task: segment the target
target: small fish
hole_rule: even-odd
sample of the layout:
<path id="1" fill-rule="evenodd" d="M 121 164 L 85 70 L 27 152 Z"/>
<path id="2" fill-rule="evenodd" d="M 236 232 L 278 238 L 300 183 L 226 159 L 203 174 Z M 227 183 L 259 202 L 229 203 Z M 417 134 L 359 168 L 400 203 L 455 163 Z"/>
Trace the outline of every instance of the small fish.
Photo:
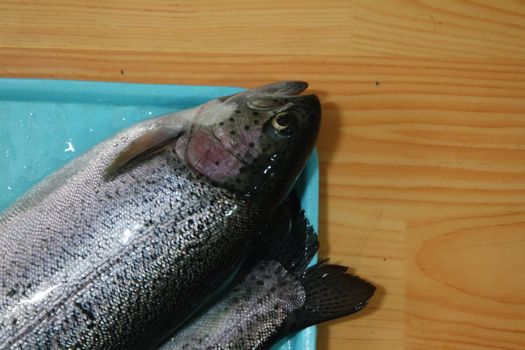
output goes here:
<path id="1" fill-rule="evenodd" d="M 319 128 L 321 112 L 318 98 L 312 94 L 301 94 L 308 84 L 298 81 L 283 81 L 214 100 L 192 109 L 138 123 L 96 146 L 38 184 L 0 216 L 0 349 L 152 349 L 168 336 L 237 272 L 260 228 L 287 194 L 313 148 Z"/>
<path id="2" fill-rule="evenodd" d="M 347 267 L 323 262 L 306 269 L 307 263 L 317 251 L 319 241 L 302 213 L 294 218 L 291 230 L 284 242 L 276 245 L 227 294 L 209 309 L 195 318 L 159 349 L 164 350 L 186 349 L 191 350 L 205 349 L 226 350 L 235 350 L 266 349 L 283 337 L 306 327 L 354 313 L 364 308 L 374 293 L 375 286 L 347 272 Z"/>

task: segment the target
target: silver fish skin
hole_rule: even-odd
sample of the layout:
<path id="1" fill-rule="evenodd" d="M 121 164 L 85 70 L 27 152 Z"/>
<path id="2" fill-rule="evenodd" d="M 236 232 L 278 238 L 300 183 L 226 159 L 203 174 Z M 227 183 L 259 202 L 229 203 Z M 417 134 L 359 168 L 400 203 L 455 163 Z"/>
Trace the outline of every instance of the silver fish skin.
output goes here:
<path id="1" fill-rule="evenodd" d="M 356 312 L 364 308 L 376 289 L 369 283 L 357 277 L 346 273 L 347 267 L 321 263 L 305 270 L 307 263 L 318 249 L 318 242 L 312 229 L 302 217 L 295 225 L 287 239 L 272 250 L 266 260 L 260 260 L 238 284 L 212 307 L 203 313 L 198 315 L 158 350 L 199 350 L 203 349 L 226 350 L 246 350 L 267 349 L 278 340 L 293 332 L 312 325 Z"/>
<path id="2" fill-rule="evenodd" d="M 316 95 L 299 95 L 306 87 L 306 83 L 290 81 L 276 83 L 210 102 L 193 109 L 161 117 L 137 124 L 98 145 L 44 180 L 0 216 L 0 349 L 151 349 L 192 314 L 235 271 L 246 254 L 258 226 L 280 202 L 303 165 L 314 144 L 320 122 L 320 105 Z"/>

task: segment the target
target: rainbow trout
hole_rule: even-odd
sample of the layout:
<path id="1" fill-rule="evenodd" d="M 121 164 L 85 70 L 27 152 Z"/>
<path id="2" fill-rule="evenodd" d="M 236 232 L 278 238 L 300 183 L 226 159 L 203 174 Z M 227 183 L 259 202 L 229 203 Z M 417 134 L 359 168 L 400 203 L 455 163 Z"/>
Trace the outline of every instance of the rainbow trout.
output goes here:
<path id="1" fill-rule="evenodd" d="M 38 184 L 0 216 L 0 349 L 146 349 L 155 347 L 184 321 L 237 271 L 263 221 L 269 217 L 286 195 L 313 148 L 319 128 L 321 112 L 318 98 L 311 94 L 300 95 L 308 85 L 298 81 L 283 81 L 214 100 L 195 108 L 138 123 L 96 146 Z"/>

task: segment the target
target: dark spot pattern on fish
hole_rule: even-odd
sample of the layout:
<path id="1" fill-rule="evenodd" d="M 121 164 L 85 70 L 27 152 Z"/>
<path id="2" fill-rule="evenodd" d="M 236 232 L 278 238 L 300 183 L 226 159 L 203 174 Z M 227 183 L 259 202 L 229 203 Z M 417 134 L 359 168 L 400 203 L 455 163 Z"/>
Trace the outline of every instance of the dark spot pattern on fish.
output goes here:
<path id="1" fill-rule="evenodd" d="M 293 310 L 301 305 L 303 299 L 297 297 L 301 292 L 302 288 L 295 277 L 289 275 L 289 280 L 282 284 L 274 278 L 266 279 L 264 275 L 273 273 L 276 269 L 275 262 L 267 262 L 259 265 L 243 279 L 238 288 L 234 288 L 227 297 L 213 307 L 213 312 L 209 312 L 181 330 L 173 339 L 160 349 L 165 350 L 190 348 L 221 349 L 259 349 L 260 344 L 264 344 L 264 340 L 272 337 L 282 326 L 286 316 Z M 267 292 L 273 287 L 273 295 Z M 251 317 L 246 317 L 248 313 Z"/>
<path id="2" fill-rule="evenodd" d="M 119 188 L 119 196 L 115 198 L 115 192 L 102 187 L 100 191 L 110 195 L 114 199 L 98 199 L 100 211 L 104 214 L 85 212 L 78 216 L 90 215 L 93 219 L 89 225 L 80 225 L 76 222 L 71 223 L 71 230 L 83 230 L 85 241 L 81 249 L 74 253 L 63 246 L 53 254 L 56 258 L 52 265 L 40 264 L 30 266 L 31 270 L 9 269 L 9 275 L 30 276 L 40 270 L 55 274 L 60 265 L 68 262 L 63 258 L 75 254 L 78 258 L 105 261 L 89 278 L 81 274 L 77 277 L 72 273 L 70 278 L 83 282 L 82 293 L 91 303 L 68 304 L 66 300 L 72 296 L 77 287 L 71 282 L 50 292 L 48 302 L 37 305 L 35 309 L 24 308 L 15 323 L 10 319 L 3 321 L 20 328 L 32 313 L 50 307 L 54 310 L 53 314 L 47 313 L 30 327 L 43 335 L 31 339 L 30 343 L 25 342 L 30 338 L 20 338 L 12 346 L 17 347 L 48 347 L 51 339 L 60 347 L 93 348 L 133 348 L 135 343 L 127 343 L 124 339 L 138 339 L 147 335 L 141 325 L 147 324 L 163 332 L 163 325 L 175 322 L 173 305 L 186 304 L 186 314 L 190 313 L 193 299 L 200 297 L 200 293 L 194 293 L 197 279 L 206 284 L 222 283 L 224 270 L 221 266 L 233 264 L 236 258 L 232 256 L 230 261 L 224 259 L 226 250 L 220 248 L 232 243 L 237 251 L 243 251 L 243 236 L 249 233 L 245 230 L 239 230 L 235 227 L 249 227 L 254 214 L 247 213 L 242 204 L 226 199 L 222 190 L 213 189 L 205 182 L 186 176 L 174 176 L 167 178 L 163 172 L 153 173 L 148 179 L 163 183 L 164 189 L 175 188 L 186 193 L 178 200 L 173 201 L 158 188 L 142 195 L 140 199 L 135 196 L 134 188 L 143 184 L 125 185 Z M 139 225 L 136 232 L 127 243 L 119 242 L 119 235 L 111 242 L 97 240 L 93 230 L 113 231 L 118 227 L 122 208 L 129 206 L 152 212 L 138 211 L 134 221 Z M 107 244 L 121 247 L 123 252 L 109 259 L 103 253 Z M 233 233 L 227 230 L 221 231 L 224 220 L 235 220 L 239 224 L 232 225 Z M 160 303 L 158 293 L 165 293 L 171 297 Z M 165 213 L 155 210 L 160 204 L 170 208 Z M 188 292 L 172 293 L 184 284 Z M 183 227 L 177 225 L 185 216 L 190 218 Z M 159 222 L 174 223 L 162 229 L 157 226 Z M 7 294 L 14 297 L 17 293 L 13 286 Z M 224 215 L 235 207 L 239 208 L 231 216 Z M 38 287 L 41 282 L 33 277 L 32 284 Z M 123 312 L 106 312 L 106 307 Z M 169 164 L 171 171 L 178 168 L 176 164 Z M 184 185 L 171 182 L 185 179 Z M 68 325 L 66 330 L 61 328 L 62 321 Z M 180 258 L 194 255 L 189 261 Z M 133 228 L 122 227 L 122 233 Z M 68 234 L 62 234 L 64 241 L 68 240 Z M 112 302 L 104 306 L 110 295 Z M 61 228 L 62 232 L 67 233 L 68 228 Z M 140 322 L 134 319 L 142 314 Z M 71 266 L 75 270 L 83 265 Z M 211 261 L 215 268 L 208 268 Z M 133 286 L 141 286 L 140 292 Z M 60 334 L 55 333 L 57 329 L 61 329 Z M 202 198 L 209 199 L 202 203 Z M 192 271 L 190 278 L 187 271 Z"/>

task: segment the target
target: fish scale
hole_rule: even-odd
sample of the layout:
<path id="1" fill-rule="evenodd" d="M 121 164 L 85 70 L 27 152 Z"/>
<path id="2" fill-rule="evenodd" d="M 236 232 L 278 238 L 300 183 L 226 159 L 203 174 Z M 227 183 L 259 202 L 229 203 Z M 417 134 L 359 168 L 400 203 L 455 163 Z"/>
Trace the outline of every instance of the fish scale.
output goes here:
<path id="1" fill-rule="evenodd" d="M 161 349 L 208 349 L 227 350 L 258 349 L 281 328 L 288 315 L 303 304 L 305 298 L 303 288 L 297 279 L 291 275 L 276 261 L 266 261 L 259 264 L 256 270 L 249 274 L 240 286 L 234 287 L 220 303 L 214 307 L 213 312 L 207 317 L 200 318 L 192 324 L 189 329 L 182 329 L 170 344 Z M 228 342 L 228 338 L 235 341 Z M 199 347 L 194 346 L 199 343 Z"/>
<path id="2" fill-rule="evenodd" d="M 49 212 L 38 213 L 39 226 L 33 228 L 27 220 L 20 225 L 15 236 L 22 237 L 31 229 L 33 237 L 39 238 L 38 232 L 44 227 L 54 227 L 60 232 L 63 243 L 58 251 L 57 245 L 46 245 L 55 249 L 52 259 L 41 259 L 38 263 L 27 265 L 21 270 L 17 266 L 17 260 L 9 258 L 10 250 L 4 252 L 1 266 L 2 276 L 6 276 L 3 289 L 16 290 L 16 294 L 2 301 L 0 310 L 4 316 L 0 321 L 0 340 L 11 336 L 10 342 L 0 342 L 0 348 L 31 349 L 45 347 L 99 348 L 131 346 L 124 341 L 141 330 L 129 326 L 153 322 L 158 330 L 176 320 L 177 311 L 169 307 L 169 298 L 175 304 L 186 304 L 191 310 L 192 300 L 199 295 L 192 289 L 204 283 L 209 284 L 218 283 L 225 277 L 223 271 L 230 271 L 238 258 L 226 257 L 227 251 L 221 251 L 216 247 L 227 246 L 242 252 L 247 243 L 256 212 L 218 188 L 200 180 L 186 169 L 173 163 L 166 154 L 155 158 L 134 169 L 127 176 L 135 179 L 126 184 L 123 179 L 118 187 L 111 183 L 92 182 L 92 187 L 87 186 L 70 193 L 69 188 L 79 188 L 74 184 L 65 188 L 64 200 L 53 202 L 68 208 L 68 214 L 75 217 L 75 221 L 52 214 L 62 212 L 53 207 Z M 54 286 L 58 286 L 49 292 L 44 302 L 34 305 L 30 303 L 20 305 L 20 299 Z M 149 219 L 133 232 L 134 239 L 127 243 L 122 243 L 118 233 L 129 229 L 130 222 L 137 222 L 141 218 Z M 146 182 L 164 183 L 137 201 L 134 194 L 148 188 Z M 18 239 L 17 256 L 34 256 L 29 251 L 19 254 L 24 248 Z M 107 192 L 103 205 L 99 196 L 94 197 L 83 193 Z M 143 320 L 133 320 L 134 315 L 155 315 L 156 322 L 150 317 Z M 114 294 L 109 305 L 99 304 L 108 293 Z M 87 202 L 96 197 L 97 206 L 75 200 L 80 196 Z M 171 292 L 186 285 L 186 292 L 176 296 Z M 177 190 L 176 196 L 153 192 Z M 23 281 L 32 280 L 31 288 L 23 288 Z M 93 212 L 78 213 L 87 208 L 98 208 Z M 41 248 L 49 242 L 46 237 L 42 237 Z M 140 293 L 134 293 L 133 285 L 140 286 Z M 139 174 L 149 180 L 138 182 Z M 49 214 L 49 224 L 41 218 Z M 35 249 L 32 241 L 27 250 Z M 126 302 L 134 296 L 133 305 Z M 43 235 L 48 236 L 50 231 L 44 229 Z M 148 169 L 156 169 L 145 177 Z M 85 227 L 82 232 L 75 231 L 79 227 Z M 38 336 L 25 337 L 29 332 Z M 83 309 L 77 305 L 90 305 Z M 47 315 L 44 310 L 54 310 Z M 159 290 L 159 282 L 165 284 Z M 37 319 L 29 324 L 25 321 Z"/>

